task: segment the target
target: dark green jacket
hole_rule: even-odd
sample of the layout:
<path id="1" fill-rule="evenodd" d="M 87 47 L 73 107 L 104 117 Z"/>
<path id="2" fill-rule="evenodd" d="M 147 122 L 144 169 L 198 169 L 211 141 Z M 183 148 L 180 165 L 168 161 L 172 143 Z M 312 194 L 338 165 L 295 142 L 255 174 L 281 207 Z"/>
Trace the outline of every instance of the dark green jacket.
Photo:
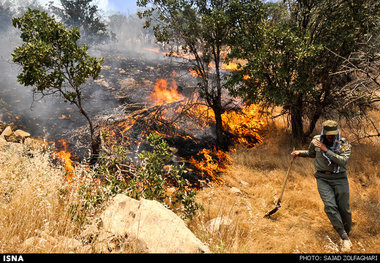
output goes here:
<path id="1" fill-rule="evenodd" d="M 345 138 L 341 138 L 341 151 L 339 154 L 335 153 L 329 149 L 326 154 L 331 160 L 330 166 L 328 161 L 322 154 L 321 150 L 317 147 L 314 144 L 316 140 L 320 140 L 321 135 L 315 135 L 309 146 L 308 150 L 301 150 L 299 156 L 302 157 L 308 157 L 315 158 L 314 164 L 316 171 L 326 171 L 333 172 L 334 168 L 334 164 L 340 165 L 340 174 L 335 174 L 327 175 L 316 172 L 316 177 L 324 177 L 330 179 L 344 177 L 346 176 L 346 170 L 347 170 L 346 166 L 351 154 L 351 146 Z"/>

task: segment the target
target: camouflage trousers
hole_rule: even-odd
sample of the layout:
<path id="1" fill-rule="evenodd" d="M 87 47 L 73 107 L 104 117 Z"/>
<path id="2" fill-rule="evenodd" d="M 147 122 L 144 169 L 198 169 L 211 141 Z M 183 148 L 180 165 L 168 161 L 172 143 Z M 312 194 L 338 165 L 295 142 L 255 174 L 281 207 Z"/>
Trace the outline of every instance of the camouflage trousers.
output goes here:
<path id="1" fill-rule="evenodd" d="M 339 179 L 333 179 L 317 178 L 317 185 L 320 196 L 324 204 L 324 210 L 328 217 L 334 229 L 338 232 L 341 237 L 345 230 L 348 235 L 352 226 L 352 215 L 350 210 L 349 201 L 349 186 L 348 182 L 347 177 Z"/>

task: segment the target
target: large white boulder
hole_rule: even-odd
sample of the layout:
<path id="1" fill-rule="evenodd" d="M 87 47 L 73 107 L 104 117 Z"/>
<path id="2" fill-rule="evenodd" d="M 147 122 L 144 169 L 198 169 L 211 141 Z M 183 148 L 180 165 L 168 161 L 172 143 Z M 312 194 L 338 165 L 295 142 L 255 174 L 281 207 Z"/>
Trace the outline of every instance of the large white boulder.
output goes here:
<path id="1" fill-rule="evenodd" d="M 188 229 L 183 220 L 170 210 L 166 208 L 160 203 L 156 201 L 148 200 L 143 199 L 139 201 L 122 194 L 115 196 L 111 203 L 101 215 L 100 218 L 102 222 L 102 229 L 99 236 L 104 236 L 106 232 L 108 236 L 114 236 L 127 238 L 130 242 L 134 242 L 138 243 L 140 248 L 145 246 L 146 250 L 143 252 L 154 253 L 210 253 L 209 249 Z"/>

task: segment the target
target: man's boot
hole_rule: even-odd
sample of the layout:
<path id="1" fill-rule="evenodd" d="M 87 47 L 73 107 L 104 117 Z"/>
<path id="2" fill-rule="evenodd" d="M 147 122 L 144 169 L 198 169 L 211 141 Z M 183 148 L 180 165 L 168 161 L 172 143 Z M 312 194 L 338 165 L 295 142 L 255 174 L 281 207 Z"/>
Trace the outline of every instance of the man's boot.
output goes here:
<path id="1" fill-rule="evenodd" d="M 351 250 L 352 244 L 346 232 L 344 232 L 341 236 L 342 240 L 341 241 L 341 251 L 344 252 L 349 252 Z"/>

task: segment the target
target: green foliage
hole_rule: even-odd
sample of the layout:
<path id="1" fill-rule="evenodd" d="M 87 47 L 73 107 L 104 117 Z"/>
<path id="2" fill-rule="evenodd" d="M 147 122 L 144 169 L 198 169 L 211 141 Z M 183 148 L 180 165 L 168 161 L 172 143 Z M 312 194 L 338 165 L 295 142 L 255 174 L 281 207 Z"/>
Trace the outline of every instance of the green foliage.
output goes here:
<path id="1" fill-rule="evenodd" d="M 82 177 L 74 179 L 80 181 L 80 185 L 78 193 L 80 198 L 79 201 L 72 203 L 68 212 L 72 217 L 73 221 L 77 223 L 79 227 L 83 226 L 91 216 L 95 215 L 97 211 L 101 210 L 108 200 L 118 194 L 122 193 L 127 187 L 127 183 L 126 179 L 117 168 L 117 165 L 126 158 L 126 153 L 123 147 L 119 146 L 115 148 L 115 153 L 112 157 L 105 154 L 100 155 L 98 164 L 94 168 L 82 173 Z"/>
<path id="2" fill-rule="evenodd" d="M 239 26 L 234 33 L 234 39 L 232 57 L 247 60 L 241 71 L 236 73 L 229 83 L 229 87 L 233 94 L 240 96 L 250 103 L 264 102 L 273 105 L 282 106 L 285 112 L 291 115 L 293 136 L 298 140 L 308 136 L 313 132 L 317 120 L 323 116 L 332 116 L 337 110 L 344 95 L 341 89 L 351 79 L 346 75 L 331 75 L 339 70 L 344 61 L 342 58 L 347 57 L 358 50 L 362 41 L 378 27 L 379 11 L 379 2 L 374 0 L 346 1 L 341 0 L 297 1 L 288 0 L 283 2 L 266 4 L 266 15 L 259 27 L 253 28 L 250 20 L 255 11 L 242 10 L 239 15 Z M 303 122 L 306 118 L 309 122 L 309 127 L 305 134 L 303 128 Z M 243 74 L 250 77 L 243 80 Z"/>
<path id="3" fill-rule="evenodd" d="M 80 86 L 86 82 L 89 77 L 96 79 L 101 69 L 101 65 L 103 58 L 98 59 L 89 56 L 87 52 L 88 46 L 84 45 L 80 46 L 77 43 L 80 37 L 78 28 L 67 29 L 62 23 L 55 21 L 54 17 L 48 16 L 46 12 L 29 9 L 24 15 L 18 18 L 12 18 L 13 25 L 21 30 L 21 38 L 25 44 L 16 48 L 12 54 L 14 62 L 20 64 L 23 68 L 22 73 L 18 75 L 18 81 L 27 86 L 37 86 L 35 91 L 43 93 L 52 93 L 59 92 L 65 99 L 71 103 L 76 103 L 80 94 Z"/>
<path id="4" fill-rule="evenodd" d="M 178 51 L 185 54 L 189 54 L 193 57 L 190 61 L 199 78 L 197 78 L 198 93 L 208 106 L 214 111 L 215 117 L 215 125 L 217 144 L 220 147 L 226 148 L 227 142 L 223 128 L 221 116 L 229 104 L 222 100 L 222 92 L 225 88 L 224 81 L 225 74 L 221 70 L 230 40 L 231 33 L 237 25 L 237 16 L 235 12 L 242 2 L 253 7 L 258 9 L 261 4 L 258 0 L 245 1 L 231 0 L 182 0 L 178 1 L 164 0 L 138 0 L 137 5 L 146 9 L 138 13 L 140 18 L 145 18 L 147 27 L 152 26 L 157 40 L 160 42 L 174 44 L 182 48 Z M 255 21 L 255 16 L 250 17 Z M 213 66 L 210 66 L 211 61 Z"/>
<path id="5" fill-rule="evenodd" d="M 177 211 L 181 211 L 184 216 L 188 218 L 192 218 L 200 207 L 195 201 L 196 190 L 192 189 L 187 180 L 182 176 L 187 172 L 184 168 L 184 165 L 178 166 L 168 164 L 172 158 L 172 154 L 169 150 L 169 146 L 165 140 L 158 134 L 150 134 L 147 138 L 153 150 L 148 152 L 144 151 L 139 154 L 139 157 L 142 162 L 142 165 L 134 178 L 130 181 L 127 194 L 137 199 L 142 198 L 156 200 L 167 205 L 168 207 Z M 170 195 L 167 190 L 170 188 L 174 189 L 174 194 Z"/>
<path id="6" fill-rule="evenodd" d="M 96 80 L 101 70 L 101 65 L 103 58 L 90 57 L 87 51 L 89 46 L 83 45 L 78 45 L 77 42 L 80 38 L 79 30 L 75 27 L 69 30 L 62 23 L 58 22 L 52 17 L 48 16 L 46 12 L 28 9 L 23 16 L 12 19 L 13 25 L 21 30 L 21 38 L 24 43 L 20 46 L 15 48 L 12 54 L 14 62 L 22 66 L 22 71 L 17 77 L 19 82 L 26 86 L 34 86 L 34 93 L 39 93 L 44 96 L 47 95 L 58 94 L 67 102 L 76 105 L 80 112 L 87 120 L 90 126 L 92 153 L 94 157 L 97 151 L 97 142 L 92 122 L 82 105 L 82 85 L 91 77 Z"/>
<path id="7" fill-rule="evenodd" d="M 178 167 L 174 165 L 169 165 L 172 156 L 167 143 L 160 135 L 154 134 L 150 134 L 147 139 L 152 147 L 152 151 L 144 151 L 140 153 L 139 157 L 142 163 L 136 172 L 137 173 L 125 175 L 119 167 L 127 160 L 127 153 L 122 146 L 115 146 L 111 154 L 102 154 L 96 167 L 85 173 L 83 177 L 75 179 L 81 181 L 79 191 L 80 201 L 71 204 L 69 212 L 76 223 L 80 226 L 87 223 L 87 219 L 95 214 L 110 198 L 123 193 L 133 198 L 138 199 L 142 198 L 159 201 L 185 218 L 191 219 L 196 213 L 197 210 L 202 208 L 195 200 L 196 194 L 196 190 L 192 189 L 188 181 L 182 177 L 186 172 L 183 165 Z M 102 136 L 106 137 L 108 132 L 103 132 Z M 173 190 L 170 194 L 168 190 Z"/>

